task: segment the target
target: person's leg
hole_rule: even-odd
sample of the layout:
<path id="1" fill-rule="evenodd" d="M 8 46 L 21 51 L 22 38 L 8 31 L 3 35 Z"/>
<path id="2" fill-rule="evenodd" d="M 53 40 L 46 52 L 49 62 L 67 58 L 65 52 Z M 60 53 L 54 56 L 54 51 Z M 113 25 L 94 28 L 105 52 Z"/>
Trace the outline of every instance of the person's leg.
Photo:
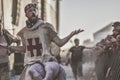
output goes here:
<path id="1" fill-rule="evenodd" d="M 59 80 L 66 80 L 66 74 L 64 69 L 62 69 L 64 68 L 60 66 L 58 76 L 59 74 L 58 79 Z"/>
<path id="2" fill-rule="evenodd" d="M 77 80 L 77 68 L 76 64 L 75 64 L 71 62 L 71 67 L 73 74 L 73 75 L 75 79 L 76 80 Z"/>
<path id="3" fill-rule="evenodd" d="M 43 79 L 45 75 L 45 71 L 43 65 L 38 63 L 36 63 L 32 65 L 28 68 L 26 73 L 27 77 L 26 76 L 25 80 L 42 80 Z"/>
<path id="4" fill-rule="evenodd" d="M 45 68 L 46 74 L 44 79 L 42 80 L 56 80 L 59 72 L 59 69 L 60 65 L 58 63 L 54 62 L 46 62 L 45 64 Z"/>
<path id="5" fill-rule="evenodd" d="M 83 67 L 82 66 L 82 62 L 80 62 L 77 64 L 78 68 L 78 76 L 81 77 L 83 76 L 83 70 L 82 72 Z"/>
<path id="6" fill-rule="evenodd" d="M 64 69 L 60 66 L 61 65 L 55 62 L 46 62 L 45 65 L 46 74 L 44 79 L 42 80 L 66 80 L 66 75 Z"/>
<path id="7" fill-rule="evenodd" d="M 48 63 L 45 63 L 45 68 L 46 74 L 44 79 L 42 80 L 53 80 L 53 71 L 50 63 L 46 62 Z"/>

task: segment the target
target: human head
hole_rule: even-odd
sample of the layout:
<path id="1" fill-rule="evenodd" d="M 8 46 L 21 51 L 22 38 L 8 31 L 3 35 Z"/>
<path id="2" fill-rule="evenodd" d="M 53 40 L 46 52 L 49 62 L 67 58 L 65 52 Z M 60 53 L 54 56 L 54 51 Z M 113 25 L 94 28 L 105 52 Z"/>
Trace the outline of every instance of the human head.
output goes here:
<path id="1" fill-rule="evenodd" d="M 79 39 L 77 37 L 75 40 L 74 38 L 74 42 L 77 47 L 79 44 Z"/>
<path id="2" fill-rule="evenodd" d="M 107 37 L 105 39 L 105 43 L 107 46 L 112 44 L 112 41 L 111 41 L 113 37 L 112 35 L 107 35 Z"/>
<path id="3" fill-rule="evenodd" d="M 116 35 L 120 34 L 120 22 L 116 21 L 118 22 L 114 22 L 112 26 L 113 26 L 113 35 L 118 36 Z"/>
<path id="4" fill-rule="evenodd" d="M 111 25 L 114 27 L 120 26 L 120 22 L 118 21 L 115 22 Z"/>
<path id="5" fill-rule="evenodd" d="M 117 35 L 116 40 L 117 38 L 117 45 L 119 45 L 120 47 L 120 35 Z"/>
<path id="6" fill-rule="evenodd" d="M 27 4 L 24 9 L 26 17 L 32 22 L 36 21 L 36 20 L 38 17 L 38 9 L 37 4 L 31 3 L 29 4 Z"/>

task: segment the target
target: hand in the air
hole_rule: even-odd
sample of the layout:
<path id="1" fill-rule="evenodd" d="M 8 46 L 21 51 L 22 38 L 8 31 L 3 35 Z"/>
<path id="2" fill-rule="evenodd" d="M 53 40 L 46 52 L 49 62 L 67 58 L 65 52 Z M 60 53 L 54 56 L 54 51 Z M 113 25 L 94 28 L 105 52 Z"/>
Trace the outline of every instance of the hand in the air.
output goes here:
<path id="1" fill-rule="evenodd" d="M 75 30 L 71 32 L 71 34 L 72 36 L 84 31 L 85 30 L 79 29 L 77 30 Z"/>

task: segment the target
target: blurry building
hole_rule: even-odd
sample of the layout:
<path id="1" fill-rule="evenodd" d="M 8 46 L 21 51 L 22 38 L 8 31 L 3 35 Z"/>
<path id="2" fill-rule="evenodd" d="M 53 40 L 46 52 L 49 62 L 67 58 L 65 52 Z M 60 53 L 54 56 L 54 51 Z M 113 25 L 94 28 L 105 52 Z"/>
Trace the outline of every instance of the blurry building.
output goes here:
<path id="1" fill-rule="evenodd" d="M 104 39 L 107 35 L 112 34 L 112 25 L 111 27 L 112 23 L 109 23 L 109 24 L 100 29 L 94 33 L 93 34 L 93 38 L 94 38 L 92 42 L 90 39 L 88 39 L 84 40 L 83 43 L 84 45 L 89 47 L 94 46 L 95 46 L 96 43 L 100 41 L 102 40 L 100 39 Z M 86 49 L 83 51 L 88 54 L 83 54 L 85 55 L 84 59 L 88 61 L 92 60 L 93 61 L 97 60 L 96 59 L 96 55 L 97 56 L 94 52 L 94 50 Z"/>
<path id="2" fill-rule="evenodd" d="M 100 41 L 100 40 L 105 38 L 107 35 L 112 34 L 112 25 L 111 27 L 112 23 L 110 23 L 101 29 L 97 31 L 93 34 L 94 41 L 94 45 L 95 44 Z"/>
<path id="3" fill-rule="evenodd" d="M 57 31 L 59 30 L 59 0 L 0 0 L 0 17 L 2 17 L 3 23 L 4 24 L 4 28 L 8 29 L 11 33 L 16 34 L 21 28 L 25 26 L 25 22 L 26 18 L 24 13 L 24 9 L 25 5 L 32 2 L 32 3 L 36 3 L 38 4 L 39 12 L 39 16 L 44 20 L 48 22 L 52 23 Z"/>
<path id="4" fill-rule="evenodd" d="M 93 41 L 90 40 L 92 39 L 87 39 L 83 41 L 83 45 L 88 46 L 93 46 Z"/>

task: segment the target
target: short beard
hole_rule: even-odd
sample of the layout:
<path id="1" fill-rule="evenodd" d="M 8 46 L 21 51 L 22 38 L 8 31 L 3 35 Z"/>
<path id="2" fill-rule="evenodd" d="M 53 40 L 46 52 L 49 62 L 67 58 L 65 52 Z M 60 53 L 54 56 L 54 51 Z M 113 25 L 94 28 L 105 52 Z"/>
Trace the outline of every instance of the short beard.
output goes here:
<path id="1" fill-rule="evenodd" d="M 36 23 L 37 21 L 37 16 L 35 19 L 31 19 L 30 17 L 29 21 L 32 23 Z"/>
<path id="2" fill-rule="evenodd" d="M 29 18 L 29 21 L 33 23 L 36 23 L 37 19 L 38 21 L 38 16 L 37 16 L 34 14 L 31 16 L 35 18 L 31 19 L 33 18 Z"/>

